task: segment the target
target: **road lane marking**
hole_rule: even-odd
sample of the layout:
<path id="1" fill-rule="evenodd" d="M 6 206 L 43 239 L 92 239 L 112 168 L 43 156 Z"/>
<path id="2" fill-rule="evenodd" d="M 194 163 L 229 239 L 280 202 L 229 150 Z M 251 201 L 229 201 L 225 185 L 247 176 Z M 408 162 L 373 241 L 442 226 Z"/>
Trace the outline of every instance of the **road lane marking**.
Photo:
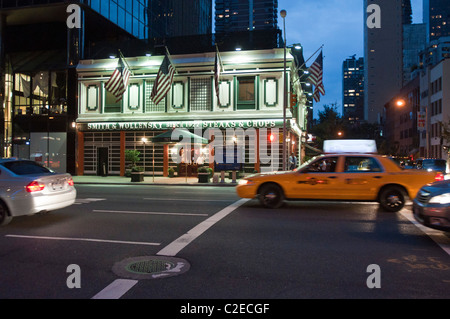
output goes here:
<path id="1" fill-rule="evenodd" d="M 242 199 L 238 201 L 220 211 L 201 223 L 185 234 L 180 237 L 160 251 L 157 255 L 174 257 L 183 249 L 193 241 L 205 232 L 211 227 L 218 222 L 227 216 L 238 208 L 250 200 L 248 199 Z"/>
<path id="2" fill-rule="evenodd" d="M 173 213 L 153 212 L 148 212 L 128 211 L 124 211 L 104 210 L 93 210 L 94 213 L 106 213 L 125 214 L 132 214 L 151 215 L 164 215 L 183 216 L 195 216 L 204 217 L 209 216 L 208 214 L 204 214 L 184 213 Z"/>
<path id="3" fill-rule="evenodd" d="M 128 291 L 138 283 L 138 281 L 137 280 L 133 280 L 117 279 L 93 297 L 90 299 L 101 299 L 105 300 L 110 299 L 119 299 Z"/>
<path id="4" fill-rule="evenodd" d="M 105 198 L 87 198 L 85 199 L 81 198 L 77 198 L 75 201 L 74 205 L 88 204 L 94 202 L 104 201 L 107 199 Z"/>
<path id="5" fill-rule="evenodd" d="M 412 213 L 401 212 L 402 215 L 423 232 L 427 235 L 434 241 L 449 255 L 450 255 L 450 246 L 448 237 L 442 232 L 425 226 L 416 221 Z"/>
<path id="6" fill-rule="evenodd" d="M 105 240 L 99 239 L 81 238 L 77 238 L 55 237 L 34 236 L 16 235 L 5 235 L 5 237 L 13 238 L 32 239 L 49 240 L 70 241 L 74 241 L 95 242 L 106 243 L 123 244 L 136 245 L 155 246 L 159 246 L 162 244 L 158 243 L 140 242 L 125 241 Z"/>
<path id="7" fill-rule="evenodd" d="M 232 199 L 226 200 L 227 199 L 221 200 L 201 199 L 180 199 L 166 198 L 168 199 L 162 198 L 144 198 L 144 200 L 164 201 L 181 201 L 200 202 L 232 202 L 236 200 L 234 199 Z"/>
<path id="8" fill-rule="evenodd" d="M 156 254 L 162 256 L 173 257 L 212 226 L 227 216 L 235 210 L 250 200 L 251 199 L 241 199 L 217 213 L 195 227 L 187 233 L 180 237 Z M 138 282 L 126 284 L 126 282 L 122 285 L 116 280 L 95 296 L 92 298 L 99 299 L 106 299 L 105 297 L 112 299 L 119 299 Z"/>

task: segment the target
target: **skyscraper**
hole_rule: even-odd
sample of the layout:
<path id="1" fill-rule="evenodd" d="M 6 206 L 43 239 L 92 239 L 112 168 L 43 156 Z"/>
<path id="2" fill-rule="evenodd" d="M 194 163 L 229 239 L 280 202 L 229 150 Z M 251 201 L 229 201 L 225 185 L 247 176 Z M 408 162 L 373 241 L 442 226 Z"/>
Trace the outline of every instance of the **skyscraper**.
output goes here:
<path id="1" fill-rule="evenodd" d="M 381 123 L 383 119 L 384 105 L 401 89 L 403 82 L 403 53 L 402 51 L 403 17 L 408 16 L 403 13 L 408 11 L 407 9 L 408 3 L 403 0 L 364 0 L 365 8 L 373 4 L 378 5 L 381 11 L 381 27 L 365 25 L 364 33 L 365 67 L 365 88 L 364 92 L 365 100 L 364 106 L 365 110 L 364 118 L 370 123 Z M 365 10 L 365 15 L 364 24 L 369 18 L 369 13 Z"/>
<path id="2" fill-rule="evenodd" d="M 278 25 L 278 0 L 216 0 L 215 9 L 215 33 L 221 33 L 247 31 L 273 29 L 277 29 Z"/>
<path id="3" fill-rule="evenodd" d="M 349 119 L 351 121 L 360 121 L 364 119 L 364 58 L 361 57 L 357 59 L 353 56 L 343 62 L 343 115 L 345 119 Z"/>
<path id="4" fill-rule="evenodd" d="M 28 158 L 45 163 L 56 171 L 75 173 L 76 169 L 75 147 L 76 132 L 73 128 L 77 116 L 78 80 L 76 67 L 80 59 L 91 59 L 117 55 L 119 47 L 127 56 L 133 52 L 146 50 L 148 31 L 146 11 L 147 0 L 132 0 L 128 1 L 107 0 L 74 1 L 58 0 L 1 0 L 0 5 L 0 105 L 4 106 L 0 111 L 0 156 L 14 156 Z M 70 25 L 74 20 L 78 22 Z"/>
<path id="5" fill-rule="evenodd" d="M 423 0 L 423 21 L 427 26 L 427 42 L 432 42 L 430 41 L 436 40 L 441 37 L 445 37 L 450 36 L 450 1 L 446 0 Z"/>
<path id="6" fill-rule="evenodd" d="M 150 38 L 165 38 L 208 34 L 212 34 L 212 0 L 167 0 L 165 1 L 149 1 L 150 11 L 149 9 Z"/>

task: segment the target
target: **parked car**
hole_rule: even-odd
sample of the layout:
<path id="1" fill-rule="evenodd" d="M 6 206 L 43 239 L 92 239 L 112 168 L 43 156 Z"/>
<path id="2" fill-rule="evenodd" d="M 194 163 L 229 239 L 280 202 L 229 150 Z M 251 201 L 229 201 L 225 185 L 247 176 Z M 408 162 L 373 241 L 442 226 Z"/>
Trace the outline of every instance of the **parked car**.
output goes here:
<path id="1" fill-rule="evenodd" d="M 427 227 L 447 232 L 450 232 L 450 180 L 443 180 L 445 181 L 436 182 L 425 185 L 419 191 L 417 196 L 413 202 L 413 213 L 416 220 L 423 225 Z"/>
<path id="2" fill-rule="evenodd" d="M 428 183 L 444 179 L 444 175 L 440 172 L 429 172 L 425 170 L 404 170 L 388 157 L 370 153 L 362 153 L 350 152 L 343 146 L 344 153 L 328 153 L 317 156 L 294 171 L 270 173 L 253 175 L 241 180 L 236 188 L 238 196 L 245 198 L 258 198 L 262 205 L 269 208 L 279 208 L 285 200 L 340 200 L 363 201 L 377 201 L 385 211 L 396 212 L 403 208 L 407 198 L 414 199 L 417 193 L 422 186 Z M 357 143 L 355 149 L 361 148 Z M 338 145 L 332 149 L 339 149 Z"/>
<path id="3" fill-rule="evenodd" d="M 0 159 L 0 225 L 5 225 L 9 223 L 13 217 L 25 215 L 31 215 L 43 212 L 60 209 L 72 205 L 75 201 L 77 192 L 71 175 L 67 173 L 56 173 L 34 161 L 12 158 L 7 159 Z"/>
<path id="4" fill-rule="evenodd" d="M 415 164 L 416 169 L 421 169 L 431 171 L 439 171 L 445 173 L 446 171 L 447 165 L 446 160 L 442 159 L 418 159 Z"/>

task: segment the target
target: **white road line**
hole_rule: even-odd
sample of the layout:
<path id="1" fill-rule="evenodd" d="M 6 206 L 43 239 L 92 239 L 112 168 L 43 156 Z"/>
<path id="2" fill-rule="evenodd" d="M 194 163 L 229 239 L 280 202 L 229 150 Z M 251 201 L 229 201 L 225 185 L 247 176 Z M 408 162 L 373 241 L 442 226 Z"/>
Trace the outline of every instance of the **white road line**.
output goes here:
<path id="1" fill-rule="evenodd" d="M 158 243 L 140 242 L 124 241 L 104 240 L 100 239 L 78 238 L 53 237 L 34 236 L 14 235 L 5 235 L 5 237 L 14 238 L 34 239 L 47 240 L 71 241 L 76 241 L 95 242 L 106 243 L 123 244 L 136 245 L 155 246 L 159 246 L 162 244 Z"/>
<path id="2" fill-rule="evenodd" d="M 190 231 L 173 242 L 160 251 L 157 255 L 168 256 L 174 256 L 216 223 L 224 218 L 249 200 L 250 199 L 241 199 L 217 213 L 195 227 Z M 92 298 L 95 299 L 119 299 L 138 282 L 127 280 L 116 280 Z"/>
<path id="3" fill-rule="evenodd" d="M 178 201 L 201 202 L 232 202 L 236 199 L 223 200 L 219 200 L 203 199 L 182 199 L 164 198 L 144 198 L 144 200 L 164 201 Z"/>
<path id="4" fill-rule="evenodd" d="M 195 227 L 187 233 L 183 235 L 157 253 L 157 255 L 168 256 L 174 257 L 183 249 L 193 241 L 215 224 L 227 216 L 235 210 L 250 200 L 248 199 L 241 199 L 217 213 Z"/>
<path id="5" fill-rule="evenodd" d="M 91 212 L 98 213 L 106 213 L 125 214 L 132 214 L 151 215 L 164 215 L 183 216 L 198 216 L 202 217 L 209 216 L 208 214 L 203 214 L 183 213 L 173 213 L 153 212 L 148 212 L 128 211 L 122 211 L 104 210 L 94 210 Z"/>
<path id="6" fill-rule="evenodd" d="M 444 235 L 441 231 L 435 230 L 431 228 L 424 226 L 415 220 L 414 216 L 411 212 L 407 213 L 402 211 L 401 214 L 422 231 L 427 235 L 434 241 L 449 255 L 450 255 L 450 246 L 448 237 Z"/>
<path id="7" fill-rule="evenodd" d="M 111 299 L 119 299 L 128 291 L 138 283 L 139 282 L 135 280 L 131 280 L 117 279 L 93 297 L 90 299 L 104 299 L 102 300 Z"/>

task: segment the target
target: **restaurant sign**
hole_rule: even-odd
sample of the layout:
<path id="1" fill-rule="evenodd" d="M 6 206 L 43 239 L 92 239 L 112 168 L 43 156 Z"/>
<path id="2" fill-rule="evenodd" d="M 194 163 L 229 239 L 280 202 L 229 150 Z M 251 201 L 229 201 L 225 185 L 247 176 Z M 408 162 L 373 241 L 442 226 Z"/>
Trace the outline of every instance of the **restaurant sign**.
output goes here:
<path id="1" fill-rule="evenodd" d="M 180 128 L 189 129 L 197 129 L 199 128 L 204 129 L 215 128 L 219 129 L 236 128 L 241 128 L 245 129 L 252 128 L 278 128 L 283 127 L 283 119 L 263 119 L 261 120 L 233 120 L 211 121 L 194 120 L 192 121 L 145 121 L 123 122 L 100 122 L 78 123 L 78 128 L 82 131 L 131 131 L 154 130 L 163 130 Z M 289 125 L 290 121 L 287 121 L 287 128 Z"/>

